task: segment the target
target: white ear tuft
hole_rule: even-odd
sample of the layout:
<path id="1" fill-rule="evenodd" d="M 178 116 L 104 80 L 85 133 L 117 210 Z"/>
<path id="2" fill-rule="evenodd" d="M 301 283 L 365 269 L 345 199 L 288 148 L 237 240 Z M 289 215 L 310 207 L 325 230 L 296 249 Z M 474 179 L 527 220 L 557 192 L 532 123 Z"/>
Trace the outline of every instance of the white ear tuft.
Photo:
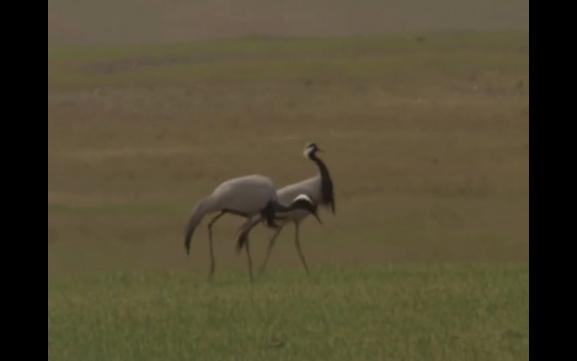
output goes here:
<path id="1" fill-rule="evenodd" d="M 295 198 L 293 202 L 299 201 L 300 200 L 304 200 L 312 204 L 313 204 L 313 202 L 311 198 L 305 194 L 300 194 Z"/>
<path id="2" fill-rule="evenodd" d="M 308 143 L 305 147 L 303 151 L 303 153 L 304 157 L 308 159 L 315 150 L 316 149 L 316 145 L 313 143 Z"/>

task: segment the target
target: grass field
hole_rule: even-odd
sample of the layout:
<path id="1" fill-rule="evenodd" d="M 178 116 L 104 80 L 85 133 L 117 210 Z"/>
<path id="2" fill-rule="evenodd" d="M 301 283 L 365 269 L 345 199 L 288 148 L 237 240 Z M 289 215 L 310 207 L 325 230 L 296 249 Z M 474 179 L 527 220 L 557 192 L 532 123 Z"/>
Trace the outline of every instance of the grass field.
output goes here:
<path id="1" fill-rule="evenodd" d="M 320 360 L 520 360 L 528 358 L 528 32 L 499 30 L 478 32 L 424 32 L 361 36 L 282 38 L 260 37 L 135 45 L 50 45 L 48 55 L 48 316 L 49 360 L 239 360 L 269 359 Z M 234 231 L 243 220 L 232 217 L 216 225 L 216 280 L 208 284 L 208 244 L 204 226 L 194 236 L 191 257 L 185 255 L 181 231 L 195 202 L 227 178 L 254 173 L 270 174 L 279 186 L 311 176 L 317 169 L 300 154 L 307 140 L 320 144 L 336 185 L 337 215 L 322 213 L 323 227 L 307 219 L 300 237 L 313 275 L 305 277 L 292 243 L 292 227 L 284 230 L 269 264 L 269 272 L 251 285 L 246 274 L 246 259 L 234 253 Z M 261 262 L 270 230 L 258 229 L 252 237 L 253 258 Z"/>
<path id="2" fill-rule="evenodd" d="M 202 277 L 184 273 L 116 273 L 56 282 L 49 288 L 48 359 L 64 360 L 366 360 L 526 360 L 528 356 L 528 269 L 522 266 L 438 265 L 369 267 L 341 270 L 323 269 L 307 280 L 298 272 L 275 272 L 248 286 L 244 275 L 226 273 L 212 285 Z"/>

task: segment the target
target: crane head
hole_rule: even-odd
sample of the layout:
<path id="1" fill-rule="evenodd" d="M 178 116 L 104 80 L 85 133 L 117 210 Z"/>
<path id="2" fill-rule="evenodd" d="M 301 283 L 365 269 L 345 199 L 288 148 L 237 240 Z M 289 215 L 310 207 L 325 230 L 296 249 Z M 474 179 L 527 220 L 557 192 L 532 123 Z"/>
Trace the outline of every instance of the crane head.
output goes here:
<path id="1" fill-rule="evenodd" d="M 316 203 L 312 201 L 310 197 L 305 194 L 300 194 L 295 198 L 291 204 L 291 208 L 296 209 L 302 209 L 307 211 L 313 215 L 321 225 L 322 222 L 317 212 L 318 207 Z"/>
<path id="2" fill-rule="evenodd" d="M 321 150 L 314 142 L 310 142 L 305 145 L 303 152 L 303 154 L 305 157 L 310 159 L 316 152 L 321 152 Z"/>

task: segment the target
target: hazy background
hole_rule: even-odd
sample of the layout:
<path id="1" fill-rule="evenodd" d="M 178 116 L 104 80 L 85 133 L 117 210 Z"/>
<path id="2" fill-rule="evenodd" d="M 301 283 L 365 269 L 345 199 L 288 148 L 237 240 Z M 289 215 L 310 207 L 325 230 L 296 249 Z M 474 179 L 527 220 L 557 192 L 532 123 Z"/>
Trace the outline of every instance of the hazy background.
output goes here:
<path id="1" fill-rule="evenodd" d="M 192 259 L 184 257 L 181 229 L 195 203 L 223 180 L 248 173 L 262 173 L 272 176 L 279 186 L 311 176 L 317 169 L 300 155 L 302 146 L 309 140 L 319 143 L 335 180 L 338 209 L 337 217 L 325 216 L 325 227 L 306 222 L 302 238 L 312 263 L 407 261 L 527 260 L 528 213 L 528 9 L 525 1 L 260 1 L 163 1 L 157 0 L 87 1 L 49 0 L 48 95 L 48 208 L 49 272 L 142 267 L 206 267 L 206 234 L 203 226 L 194 237 Z M 240 220 L 223 220 L 217 231 L 220 266 L 244 264 L 232 253 L 234 228 Z M 287 226 L 274 262 L 296 265 L 292 252 L 292 228 Z M 264 249 L 264 235 L 255 236 L 255 253 Z"/>
<path id="2" fill-rule="evenodd" d="M 71 44 L 160 43 L 206 39 L 255 36 L 290 37 L 367 35 L 389 33 L 409 33 L 435 31 L 491 31 L 514 30 L 528 31 L 528 2 L 519 0 L 438 0 L 434 1 L 418 0 L 275 0 L 120 0 L 116 1 L 64 0 L 49 0 L 48 5 L 48 37 L 50 45 Z"/>

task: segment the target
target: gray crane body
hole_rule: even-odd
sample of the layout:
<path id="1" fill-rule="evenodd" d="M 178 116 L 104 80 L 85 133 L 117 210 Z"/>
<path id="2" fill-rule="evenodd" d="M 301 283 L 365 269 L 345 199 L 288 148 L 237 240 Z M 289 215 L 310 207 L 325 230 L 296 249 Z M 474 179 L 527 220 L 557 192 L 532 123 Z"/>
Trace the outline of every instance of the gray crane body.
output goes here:
<path id="1" fill-rule="evenodd" d="M 322 204 L 321 199 L 321 177 L 319 175 L 302 181 L 288 185 L 278 190 L 276 194 L 279 202 L 283 204 L 288 204 L 300 194 L 305 194 L 316 204 Z M 299 222 L 311 214 L 305 210 L 297 209 L 279 215 L 279 223 L 283 224 L 287 222 Z"/>
<path id="2" fill-rule="evenodd" d="M 277 196 L 274 190 L 274 184 L 269 178 L 258 175 L 250 175 L 229 180 L 222 183 L 215 189 L 211 196 L 211 205 L 217 209 L 226 209 L 250 215 L 259 213 L 266 205 L 270 200 L 277 201 Z M 243 192 L 238 192 L 240 188 Z"/>
<path id="3" fill-rule="evenodd" d="M 249 218 L 260 213 L 266 206 L 268 202 L 273 201 L 277 202 L 278 200 L 273 182 L 267 177 L 259 175 L 249 175 L 228 180 L 220 184 L 211 194 L 200 201 L 194 209 L 186 230 L 186 243 L 188 251 L 194 231 L 206 215 L 218 211 L 224 211 Z"/>

